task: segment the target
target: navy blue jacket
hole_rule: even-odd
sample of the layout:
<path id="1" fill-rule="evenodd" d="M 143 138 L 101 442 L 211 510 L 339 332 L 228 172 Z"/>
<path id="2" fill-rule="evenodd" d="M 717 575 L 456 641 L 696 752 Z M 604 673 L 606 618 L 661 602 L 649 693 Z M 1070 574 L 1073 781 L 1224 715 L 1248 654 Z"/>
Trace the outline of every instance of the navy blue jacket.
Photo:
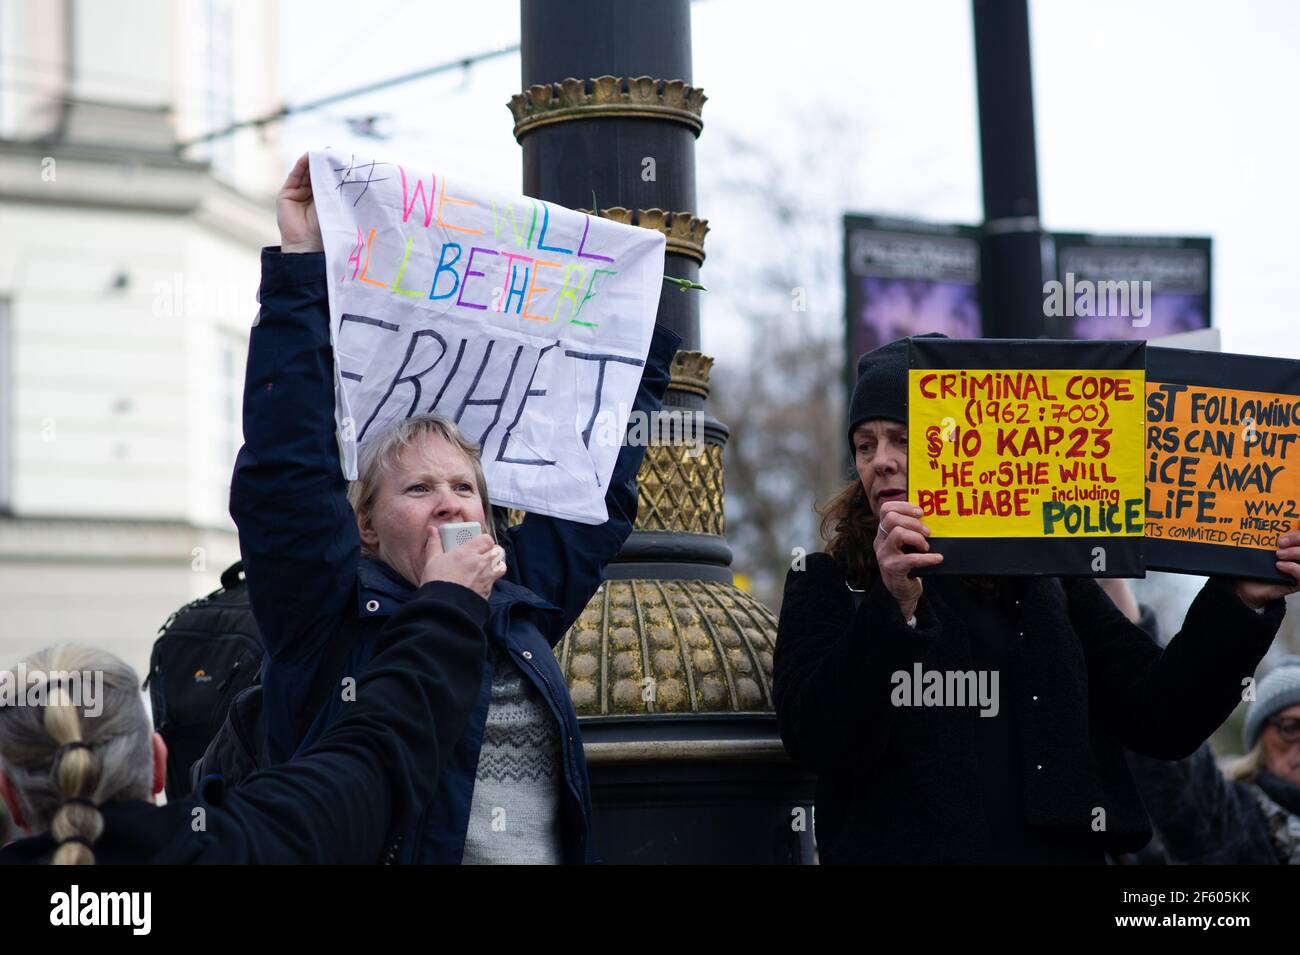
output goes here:
<path id="1" fill-rule="evenodd" d="M 251 336 L 244 399 L 244 445 L 237 458 L 231 493 L 231 513 L 237 525 L 252 607 L 264 639 L 263 708 L 271 762 L 283 761 L 319 737 L 340 711 L 342 694 L 332 694 L 301 739 L 296 730 L 319 661 L 349 613 L 360 617 L 360 628 L 342 673 L 355 676 L 366 670 L 375 635 L 389 615 L 411 598 L 415 588 L 384 563 L 362 554 L 354 514 L 347 500 L 335 434 L 333 353 L 331 349 L 324 254 L 285 254 L 266 248 L 262 260 L 261 311 Z M 563 856 L 566 862 L 588 861 L 591 813 L 587 771 L 576 715 L 553 649 L 602 583 L 605 565 L 616 556 L 632 528 L 637 506 L 636 476 L 645 447 L 622 447 L 606 493 L 607 522 L 593 526 L 531 514 L 521 524 L 497 535 L 507 552 L 508 571 L 491 593 L 488 640 L 508 649 L 515 663 L 540 691 L 560 729 L 564 771 L 561 816 Z M 458 864 L 462 857 L 479 754 L 490 698 L 492 669 L 485 653 L 480 693 L 468 724 L 440 777 L 437 794 L 414 829 L 403 837 L 391 861 Z M 657 325 L 633 409 L 649 415 L 658 410 L 669 379 L 669 366 L 681 339 Z"/>

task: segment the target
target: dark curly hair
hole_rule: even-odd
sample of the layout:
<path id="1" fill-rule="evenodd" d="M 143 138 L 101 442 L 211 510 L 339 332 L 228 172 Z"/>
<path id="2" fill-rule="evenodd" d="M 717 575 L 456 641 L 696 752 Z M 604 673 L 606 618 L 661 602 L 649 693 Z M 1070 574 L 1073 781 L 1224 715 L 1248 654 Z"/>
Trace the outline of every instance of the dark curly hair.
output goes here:
<path id="1" fill-rule="evenodd" d="M 879 524 L 860 480 L 855 478 L 824 504 L 816 509 L 821 518 L 820 533 L 826 544 L 827 552 L 845 568 L 848 577 L 860 587 L 867 588 L 878 571 L 874 553 L 874 540 Z"/>

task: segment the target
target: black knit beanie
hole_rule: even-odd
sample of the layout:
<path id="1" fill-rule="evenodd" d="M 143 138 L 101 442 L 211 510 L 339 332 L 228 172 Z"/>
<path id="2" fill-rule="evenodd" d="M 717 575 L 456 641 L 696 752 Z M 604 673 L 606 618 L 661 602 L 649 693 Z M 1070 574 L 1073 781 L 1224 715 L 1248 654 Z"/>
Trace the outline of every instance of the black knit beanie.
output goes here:
<path id="1" fill-rule="evenodd" d="M 850 459 L 853 455 L 853 432 L 862 422 L 873 419 L 887 419 L 906 424 L 907 417 L 907 337 L 881 346 L 862 355 L 858 360 L 857 373 L 858 379 L 850 402 L 848 436 Z M 929 333 L 915 337 L 924 338 L 948 338 L 940 333 Z"/>

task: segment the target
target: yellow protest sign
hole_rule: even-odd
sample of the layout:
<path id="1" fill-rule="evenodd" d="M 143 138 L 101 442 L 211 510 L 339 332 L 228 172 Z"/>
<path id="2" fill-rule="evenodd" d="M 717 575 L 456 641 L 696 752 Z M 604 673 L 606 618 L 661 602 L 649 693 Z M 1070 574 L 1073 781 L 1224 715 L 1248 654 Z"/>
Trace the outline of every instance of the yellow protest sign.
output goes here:
<path id="1" fill-rule="evenodd" d="M 1091 542 L 1131 538 L 1123 564 L 1136 555 L 1140 574 L 1140 547 L 1145 521 L 1143 426 L 1145 397 L 1142 343 L 961 341 L 912 338 L 909 350 L 909 499 L 922 507 L 938 551 L 945 552 L 944 572 L 995 573 L 1003 548 L 988 549 L 968 567 L 965 560 L 948 561 L 943 539 Z M 1085 553 L 1074 547 L 1055 552 L 1068 566 L 1055 568 L 1056 573 L 1116 573 L 1115 555 L 1103 548 L 1099 560 L 1079 567 Z M 1043 569 L 1055 563 L 1052 550 L 1030 549 L 1044 557 Z M 1024 571 L 1024 554 L 1013 562 Z"/>

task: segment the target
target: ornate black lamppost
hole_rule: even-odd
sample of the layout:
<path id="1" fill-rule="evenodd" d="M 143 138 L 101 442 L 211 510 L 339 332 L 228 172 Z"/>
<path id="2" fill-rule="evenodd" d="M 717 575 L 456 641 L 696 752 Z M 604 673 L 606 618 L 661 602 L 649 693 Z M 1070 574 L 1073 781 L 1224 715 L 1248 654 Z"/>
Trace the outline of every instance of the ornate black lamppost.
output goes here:
<path id="1" fill-rule="evenodd" d="M 723 522 L 723 450 L 728 430 L 706 413 L 711 358 L 700 353 L 699 294 L 665 286 L 657 319 L 683 336 L 664 410 L 703 424 L 704 448 L 681 440 L 650 447 L 638 478 L 641 498 L 636 528 L 604 586 L 557 649 L 580 718 L 591 772 L 597 853 L 608 862 L 798 862 L 812 859 L 811 783 L 783 754 L 772 714 L 772 661 L 776 623 L 770 611 L 733 584 Z M 522 92 L 510 100 L 515 136 L 522 145 L 525 194 L 666 234 L 666 274 L 698 282 L 708 224 L 698 215 L 693 154 L 706 96 L 691 84 L 690 0 L 616 4 L 603 0 L 522 0 Z"/>

